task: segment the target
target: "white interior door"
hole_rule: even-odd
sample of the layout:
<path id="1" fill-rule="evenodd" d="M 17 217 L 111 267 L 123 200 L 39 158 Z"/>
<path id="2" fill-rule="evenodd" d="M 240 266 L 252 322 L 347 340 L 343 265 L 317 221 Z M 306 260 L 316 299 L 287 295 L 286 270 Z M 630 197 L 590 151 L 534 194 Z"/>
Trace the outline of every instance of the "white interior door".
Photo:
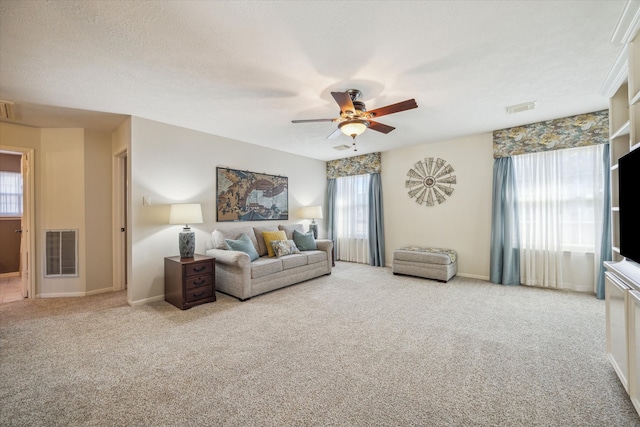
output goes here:
<path id="1" fill-rule="evenodd" d="M 32 251 L 35 246 L 33 228 L 33 192 L 34 188 L 33 175 L 33 149 L 22 154 L 23 201 L 23 212 L 21 222 L 21 270 L 23 293 L 24 298 L 35 298 L 35 291 L 31 273 L 33 256 Z"/>
<path id="2" fill-rule="evenodd" d="M 33 149 L 22 147 L 16 147 L 5 145 L 0 145 L 0 151 L 13 152 L 11 153 L 22 154 L 21 159 L 21 170 L 23 181 L 23 213 L 21 219 L 20 268 L 21 273 L 23 298 L 35 298 L 34 263 L 33 264 L 35 245 L 35 221 L 34 200 L 35 194 L 34 161 L 35 155 Z"/>
<path id="3" fill-rule="evenodd" d="M 114 160 L 113 187 L 113 216 L 114 220 L 113 235 L 113 259 L 114 291 L 127 289 L 128 265 L 127 261 L 128 257 L 127 249 L 128 245 L 127 240 L 128 231 L 127 233 L 128 187 L 127 164 L 127 152 L 126 150 L 115 155 Z"/>

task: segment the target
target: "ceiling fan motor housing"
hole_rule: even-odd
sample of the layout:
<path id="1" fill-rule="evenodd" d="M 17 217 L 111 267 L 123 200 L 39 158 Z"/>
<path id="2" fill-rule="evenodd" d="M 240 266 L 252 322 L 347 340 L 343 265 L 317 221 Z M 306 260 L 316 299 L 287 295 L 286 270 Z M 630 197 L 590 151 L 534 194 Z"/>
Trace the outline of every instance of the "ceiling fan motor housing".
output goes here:
<path id="1" fill-rule="evenodd" d="M 382 133 L 387 134 L 396 128 L 383 124 L 371 119 L 419 107 L 413 98 L 412 99 L 367 111 L 364 102 L 355 100 L 361 96 L 361 92 L 356 89 L 350 89 L 344 92 L 331 92 L 331 95 L 340 107 L 340 112 L 338 118 L 328 119 L 292 120 L 293 123 L 316 122 L 329 122 L 338 123 L 338 129 L 326 138 L 334 138 L 339 134 L 338 130 L 344 134 L 353 138 L 353 144 L 355 147 L 355 137 L 359 135 L 368 128 Z"/>
<path id="2" fill-rule="evenodd" d="M 353 102 L 354 108 L 358 111 L 363 112 L 367 112 L 366 107 L 364 103 L 360 101 L 355 101 Z"/>

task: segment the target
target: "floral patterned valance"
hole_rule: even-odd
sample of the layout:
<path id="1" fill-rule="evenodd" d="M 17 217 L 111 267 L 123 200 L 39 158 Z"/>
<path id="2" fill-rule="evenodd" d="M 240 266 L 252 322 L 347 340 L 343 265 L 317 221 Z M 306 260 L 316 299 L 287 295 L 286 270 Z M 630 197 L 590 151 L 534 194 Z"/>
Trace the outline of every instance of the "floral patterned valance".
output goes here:
<path id="1" fill-rule="evenodd" d="M 377 152 L 358 156 L 334 160 L 327 162 L 327 179 L 375 173 L 381 173 L 381 152 Z"/>
<path id="2" fill-rule="evenodd" d="M 511 128 L 493 131 L 493 140 L 494 158 L 507 157 L 522 154 L 560 149 L 601 144 L 609 142 L 609 122 L 608 110 L 584 114 Z"/>

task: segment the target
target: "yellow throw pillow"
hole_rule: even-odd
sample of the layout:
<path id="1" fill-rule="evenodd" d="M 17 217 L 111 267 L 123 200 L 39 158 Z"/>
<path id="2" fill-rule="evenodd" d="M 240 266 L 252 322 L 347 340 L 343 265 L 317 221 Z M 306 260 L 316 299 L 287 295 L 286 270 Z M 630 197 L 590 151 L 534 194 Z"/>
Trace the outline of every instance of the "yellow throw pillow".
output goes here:
<path id="1" fill-rule="evenodd" d="M 271 241 L 283 240 L 287 240 L 286 233 L 283 231 L 264 231 L 262 234 L 264 239 L 268 254 L 269 257 L 274 257 L 275 255 L 271 243 Z"/>

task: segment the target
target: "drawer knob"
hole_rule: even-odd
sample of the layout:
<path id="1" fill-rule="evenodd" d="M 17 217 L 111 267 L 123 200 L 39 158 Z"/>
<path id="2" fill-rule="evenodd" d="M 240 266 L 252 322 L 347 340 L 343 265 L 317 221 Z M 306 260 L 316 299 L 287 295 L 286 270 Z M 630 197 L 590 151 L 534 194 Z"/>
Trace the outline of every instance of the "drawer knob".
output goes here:
<path id="1" fill-rule="evenodd" d="M 194 269 L 192 269 L 196 272 L 199 272 L 205 270 L 206 268 L 206 266 L 201 266 L 203 267 L 194 267 Z"/>
<path id="2" fill-rule="evenodd" d="M 205 280 L 201 278 L 201 279 L 197 280 L 199 281 L 194 281 L 193 284 L 197 286 L 204 284 L 206 282 Z"/>
<path id="3" fill-rule="evenodd" d="M 197 293 L 195 293 L 192 295 L 196 298 L 203 296 L 205 293 L 205 291 L 195 294 Z"/>

